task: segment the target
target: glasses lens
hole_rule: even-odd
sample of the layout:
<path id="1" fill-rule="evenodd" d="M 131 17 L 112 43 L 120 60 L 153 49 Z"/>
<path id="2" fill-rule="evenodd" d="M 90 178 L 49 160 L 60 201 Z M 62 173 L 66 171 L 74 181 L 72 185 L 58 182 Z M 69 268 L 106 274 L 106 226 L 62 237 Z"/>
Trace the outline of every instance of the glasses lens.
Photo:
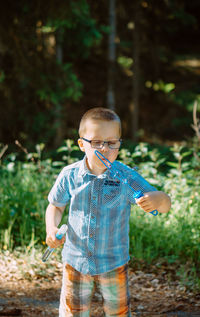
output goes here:
<path id="1" fill-rule="evenodd" d="M 122 143 L 118 140 L 112 140 L 114 141 L 109 141 L 108 144 L 109 148 L 112 149 L 119 149 L 121 144 Z"/>
<path id="2" fill-rule="evenodd" d="M 92 140 L 91 143 L 92 148 L 101 149 L 103 146 L 104 142 L 96 140 Z"/>
<path id="3" fill-rule="evenodd" d="M 97 149 L 102 149 L 104 145 L 105 144 L 107 143 L 109 148 L 112 149 L 119 149 L 121 144 L 121 141 L 119 140 L 114 140 L 105 142 L 103 141 L 95 140 L 91 140 L 91 147 Z"/>

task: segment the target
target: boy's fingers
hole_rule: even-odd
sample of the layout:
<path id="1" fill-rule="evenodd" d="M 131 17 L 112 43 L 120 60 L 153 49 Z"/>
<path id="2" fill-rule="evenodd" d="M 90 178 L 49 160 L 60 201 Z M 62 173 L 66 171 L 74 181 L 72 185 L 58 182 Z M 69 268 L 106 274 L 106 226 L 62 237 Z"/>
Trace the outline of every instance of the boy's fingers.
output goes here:
<path id="1" fill-rule="evenodd" d="M 55 248 L 57 245 L 57 240 L 55 236 L 56 235 L 47 235 L 46 242 L 51 248 Z"/>
<path id="2" fill-rule="evenodd" d="M 144 198 L 146 197 L 142 197 L 138 199 L 137 198 L 136 202 L 138 206 L 146 212 L 150 212 L 154 209 L 150 202 L 149 202 Z M 143 198 L 145 199 L 140 199 Z"/>
<path id="3" fill-rule="evenodd" d="M 56 237 L 55 242 L 55 247 L 62 245 L 65 241 L 65 236 L 63 236 L 62 239 L 57 239 Z"/>
<path id="4" fill-rule="evenodd" d="M 46 240 L 47 246 L 48 244 L 51 248 L 55 248 L 61 245 L 65 242 L 65 235 L 61 238 L 63 239 L 57 239 L 55 234 L 56 234 L 54 231 L 53 233 L 47 234 Z"/>
<path id="5" fill-rule="evenodd" d="M 148 203 L 145 199 L 141 199 L 144 197 L 137 199 L 136 200 L 137 206 L 138 204 L 141 208 L 142 207 L 146 205 L 148 205 Z"/>

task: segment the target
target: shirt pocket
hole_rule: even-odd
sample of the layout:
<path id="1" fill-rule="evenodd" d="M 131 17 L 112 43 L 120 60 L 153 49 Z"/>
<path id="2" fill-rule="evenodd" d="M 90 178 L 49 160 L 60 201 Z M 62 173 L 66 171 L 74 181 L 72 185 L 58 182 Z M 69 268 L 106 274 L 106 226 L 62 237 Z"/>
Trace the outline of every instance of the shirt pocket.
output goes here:
<path id="1" fill-rule="evenodd" d="M 107 206 L 105 207 L 111 208 L 119 206 L 121 198 L 121 186 L 119 185 L 116 186 L 112 185 L 113 186 L 106 185 L 108 186 L 104 186 L 103 195 L 103 204 Z"/>

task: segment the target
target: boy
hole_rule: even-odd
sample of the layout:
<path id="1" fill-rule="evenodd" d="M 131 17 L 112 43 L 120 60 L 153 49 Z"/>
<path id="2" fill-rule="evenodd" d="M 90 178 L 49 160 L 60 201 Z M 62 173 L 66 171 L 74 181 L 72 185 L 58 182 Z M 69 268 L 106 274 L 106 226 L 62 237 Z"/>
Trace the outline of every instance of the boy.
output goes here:
<path id="1" fill-rule="evenodd" d="M 131 316 L 129 302 L 127 267 L 129 259 L 129 220 L 131 203 L 135 203 L 132 192 L 129 187 L 112 178 L 110 172 L 94 153 L 96 149 L 100 152 L 129 178 L 131 185 L 131 178 L 127 173 L 128 167 L 116 161 L 121 143 L 121 123 L 119 117 L 114 111 L 104 108 L 93 108 L 86 112 L 80 122 L 78 143 L 81 150 L 86 153 L 84 159 L 68 166 L 62 170 L 48 196 L 49 202 L 46 212 L 46 226 L 47 236 L 46 241 L 49 246 L 54 248 L 65 242 L 64 238 L 58 241 L 55 236 L 67 202 L 70 200 L 68 227 L 65 244 L 62 252 L 63 260 L 63 280 L 60 300 L 59 317 L 72 316 L 90 316 L 90 302 L 95 283 L 97 284 L 103 298 L 105 316 Z M 137 204 L 145 211 L 149 212 L 155 209 L 162 213 L 168 212 L 170 208 L 170 197 L 161 191 L 156 191 L 148 182 L 145 195 L 137 200 Z"/>

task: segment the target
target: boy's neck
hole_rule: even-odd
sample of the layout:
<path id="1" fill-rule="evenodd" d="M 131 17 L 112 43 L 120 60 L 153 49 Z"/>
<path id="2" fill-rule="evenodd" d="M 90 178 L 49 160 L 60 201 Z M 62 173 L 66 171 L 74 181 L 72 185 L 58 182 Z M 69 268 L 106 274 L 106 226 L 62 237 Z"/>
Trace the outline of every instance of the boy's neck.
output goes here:
<path id="1" fill-rule="evenodd" d="M 99 167 L 95 165 L 96 166 L 89 166 L 88 160 L 86 157 L 86 164 L 89 171 L 93 174 L 97 176 L 101 175 L 107 170 L 106 166 L 105 168 L 99 168 Z"/>

